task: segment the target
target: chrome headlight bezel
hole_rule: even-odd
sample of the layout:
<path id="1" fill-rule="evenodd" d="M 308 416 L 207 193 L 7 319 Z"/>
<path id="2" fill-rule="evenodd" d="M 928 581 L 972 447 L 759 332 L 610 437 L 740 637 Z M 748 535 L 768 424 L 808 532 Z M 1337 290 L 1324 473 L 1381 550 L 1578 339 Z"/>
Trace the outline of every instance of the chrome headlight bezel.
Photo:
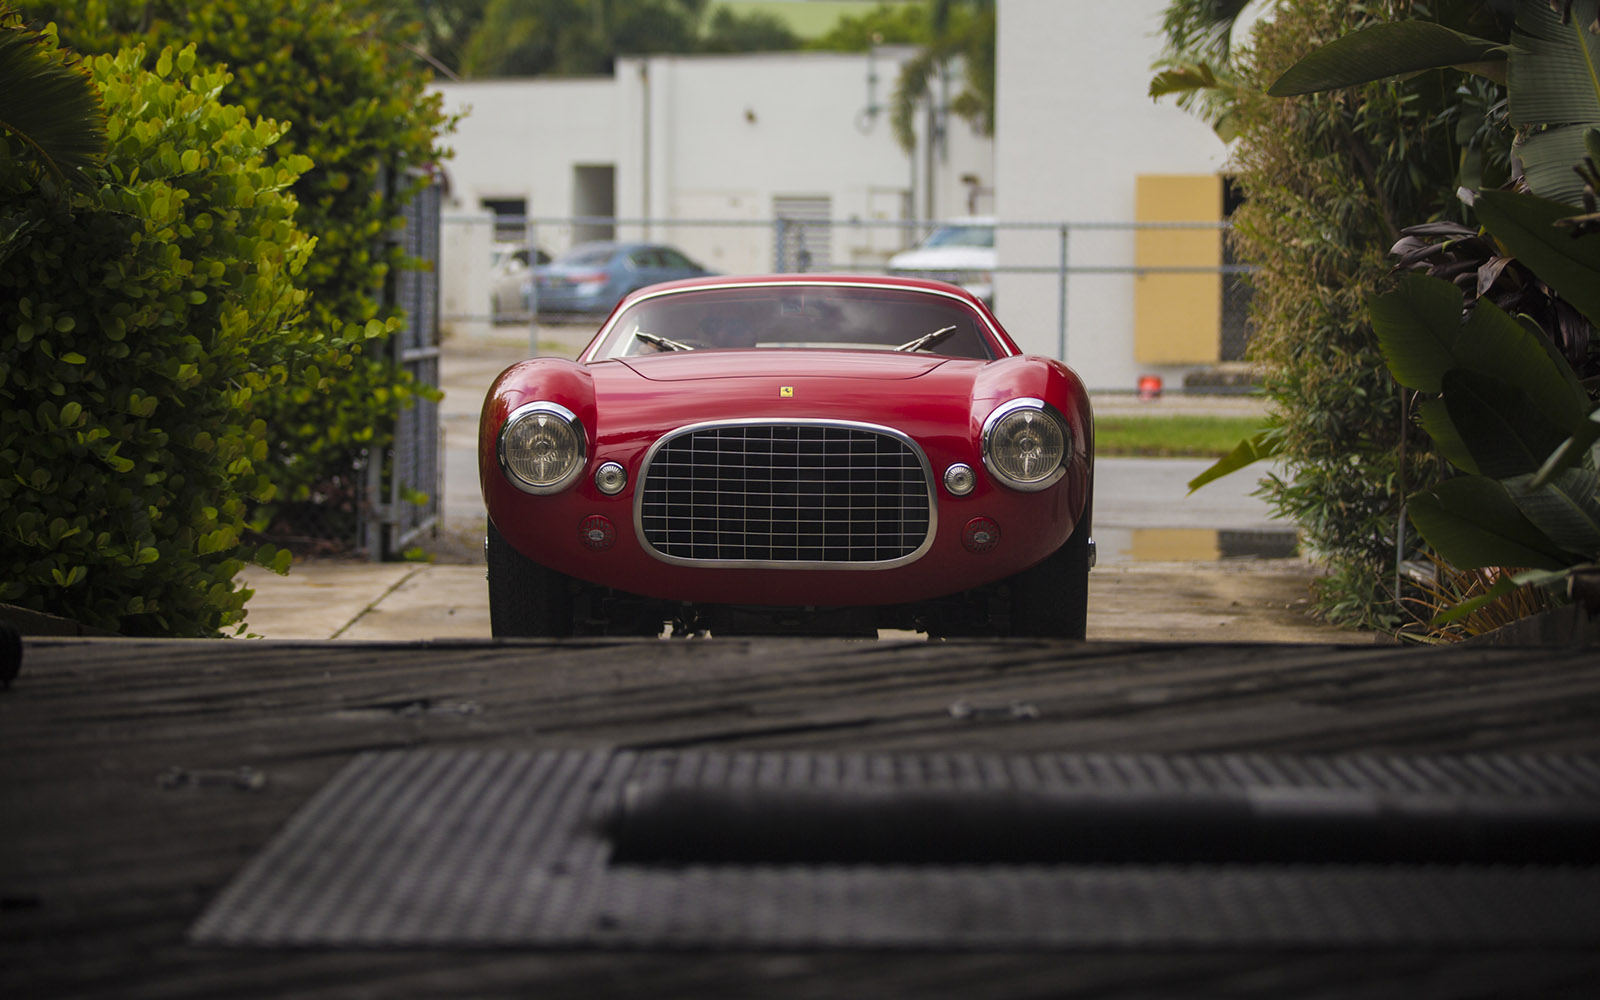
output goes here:
<path id="1" fill-rule="evenodd" d="M 535 401 L 521 405 L 512 411 L 501 426 L 496 441 L 497 459 L 503 476 L 512 485 L 523 492 L 535 495 L 548 495 L 561 492 L 572 486 L 582 474 L 587 465 L 588 451 L 586 431 L 582 423 L 572 411 L 551 401 Z M 570 453 L 558 475 L 536 478 L 524 475 L 513 457 L 507 457 L 508 440 L 514 432 L 528 421 L 537 421 L 542 417 L 554 417 L 564 429 L 561 433 L 569 439 Z"/>
<path id="2" fill-rule="evenodd" d="M 981 438 L 981 452 L 984 466 L 995 480 L 1010 489 L 1022 492 L 1037 492 L 1048 488 L 1060 481 L 1073 458 L 1073 445 L 1069 427 L 1058 411 L 1043 400 L 1031 397 L 1025 397 L 1012 400 L 995 408 L 984 421 Z M 996 439 L 1018 420 L 1029 421 L 1039 417 L 1050 423 L 1042 425 L 1048 433 L 1051 426 L 1060 437 L 1061 456 L 1051 469 L 1028 476 L 1022 475 L 1015 469 L 1006 469 L 996 454 Z"/>

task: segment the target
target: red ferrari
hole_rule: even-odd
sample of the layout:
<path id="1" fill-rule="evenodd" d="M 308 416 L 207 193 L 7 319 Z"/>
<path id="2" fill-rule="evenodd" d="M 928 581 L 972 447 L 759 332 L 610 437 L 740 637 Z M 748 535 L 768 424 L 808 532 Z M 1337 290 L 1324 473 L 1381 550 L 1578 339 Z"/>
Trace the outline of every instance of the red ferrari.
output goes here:
<path id="1" fill-rule="evenodd" d="M 1023 355 L 982 302 L 959 287 L 934 281 L 870 276 L 774 275 L 691 279 L 643 288 L 620 303 L 576 361 L 540 357 L 511 366 L 491 386 L 480 420 L 479 477 L 489 516 L 486 546 L 492 630 L 498 636 L 761 634 L 873 635 L 879 629 L 912 629 L 933 635 L 1084 636 L 1089 567 L 1094 428 L 1087 393 L 1077 375 L 1059 360 Z"/>

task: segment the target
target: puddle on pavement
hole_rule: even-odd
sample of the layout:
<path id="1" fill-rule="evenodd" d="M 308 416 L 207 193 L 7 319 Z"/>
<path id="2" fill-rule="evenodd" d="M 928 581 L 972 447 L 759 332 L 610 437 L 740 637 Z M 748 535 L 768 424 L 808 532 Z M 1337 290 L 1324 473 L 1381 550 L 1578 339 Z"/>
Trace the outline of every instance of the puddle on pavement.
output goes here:
<path id="1" fill-rule="evenodd" d="M 1100 564 L 1136 562 L 1200 562 L 1234 558 L 1291 558 L 1298 554 L 1298 537 L 1295 531 L 1235 531 L 1204 529 L 1129 529 L 1107 528 L 1094 531 Z"/>

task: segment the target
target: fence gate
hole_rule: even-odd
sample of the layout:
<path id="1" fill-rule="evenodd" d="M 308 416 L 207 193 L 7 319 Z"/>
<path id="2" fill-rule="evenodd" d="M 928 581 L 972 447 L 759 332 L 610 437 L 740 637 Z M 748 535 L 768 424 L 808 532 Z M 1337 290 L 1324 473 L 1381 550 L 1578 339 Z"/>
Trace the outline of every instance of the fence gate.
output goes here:
<path id="1" fill-rule="evenodd" d="M 417 396 L 395 414 L 394 436 L 386 455 L 377 456 L 368 465 L 367 496 L 361 530 L 363 547 L 371 560 L 397 557 L 425 532 L 435 530 L 442 511 L 441 434 L 438 402 Z M 392 359 L 422 386 L 439 388 L 439 276 L 441 187 L 435 182 L 422 189 L 403 209 L 404 226 L 396 239 L 406 255 L 421 262 L 418 268 L 396 269 L 385 290 L 388 303 L 406 311 L 404 325 L 388 340 Z"/>

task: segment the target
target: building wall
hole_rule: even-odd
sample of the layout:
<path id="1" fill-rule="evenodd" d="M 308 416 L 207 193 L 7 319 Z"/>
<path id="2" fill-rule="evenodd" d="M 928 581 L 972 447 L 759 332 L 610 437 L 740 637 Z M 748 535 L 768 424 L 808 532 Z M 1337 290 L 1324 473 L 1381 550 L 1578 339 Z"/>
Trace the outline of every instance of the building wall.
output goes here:
<path id="1" fill-rule="evenodd" d="M 1056 266 L 1061 258 L 1060 222 L 1125 223 L 1138 217 L 1137 186 L 1140 175 L 1216 175 L 1224 169 L 1228 150 L 1208 126 L 1165 99 L 1157 104 L 1147 96 L 1151 67 L 1162 51 L 1161 16 L 1167 0 L 1120 0 L 1116 3 L 1066 3 L 1059 0 L 998 0 L 996 167 L 997 213 L 1002 222 L 1051 222 L 1038 231 L 1001 228 L 998 238 L 999 266 Z M 1190 366 L 1139 361 L 1134 338 L 1137 280 L 1130 274 L 1072 276 L 1067 283 L 1064 338 L 1060 321 L 1062 293 L 1055 275 L 1000 273 L 995 277 L 999 316 L 1024 350 L 1058 357 L 1063 338 L 1066 359 L 1093 389 L 1133 389 L 1141 375 L 1154 374 L 1175 385 Z M 1132 231 L 1077 229 L 1068 232 L 1068 262 L 1074 266 L 1133 266 L 1137 239 Z"/>
<path id="2" fill-rule="evenodd" d="M 606 77 L 533 81 L 514 79 L 437 83 L 431 89 L 443 95 L 445 113 L 463 116 L 445 142 L 455 153 L 443 166 L 450 180 L 450 195 L 457 208 L 475 212 L 483 199 L 526 198 L 530 215 L 565 216 L 572 212 L 572 164 L 615 162 L 620 116 L 614 79 Z"/>
<path id="3" fill-rule="evenodd" d="M 914 50 L 884 47 L 871 54 L 791 53 L 715 56 L 658 56 L 620 59 L 613 77 L 573 80 L 505 80 L 435 84 L 449 113 L 465 113 L 449 142 L 456 154 L 446 165 L 456 212 L 478 211 L 484 199 L 523 198 L 534 217 L 566 218 L 584 202 L 575 167 L 613 167 L 617 218 L 655 222 L 621 228 L 619 238 L 652 238 L 674 243 L 712 269 L 726 273 L 765 272 L 774 266 L 773 216 L 779 201 L 795 199 L 818 201 L 832 220 L 889 223 L 879 228 L 834 225 L 828 242 L 832 267 L 873 271 L 916 238 L 914 230 L 894 225 L 927 208 L 925 137 L 909 157 L 893 140 L 885 107 L 901 64 Z M 934 161 L 932 207 L 939 218 L 967 214 L 970 176 L 986 191 L 994 186 L 993 142 L 954 120 Z M 588 235 L 565 225 L 539 223 L 534 238 L 548 252 L 557 253 Z M 723 223 L 711 226 L 685 224 L 684 220 Z"/>

